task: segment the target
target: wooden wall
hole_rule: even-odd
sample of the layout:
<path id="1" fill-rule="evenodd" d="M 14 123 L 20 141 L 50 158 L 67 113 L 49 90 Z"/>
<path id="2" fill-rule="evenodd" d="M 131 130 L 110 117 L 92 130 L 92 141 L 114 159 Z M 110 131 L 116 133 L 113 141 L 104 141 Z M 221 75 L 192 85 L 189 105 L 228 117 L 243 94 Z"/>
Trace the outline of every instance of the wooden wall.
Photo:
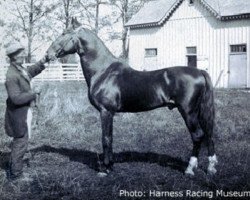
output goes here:
<path id="1" fill-rule="evenodd" d="M 250 19 L 238 20 L 222 21 L 218 19 L 202 5 L 197 0 L 192 6 L 185 0 L 175 11 L 163 25 L 150 28 L 130 29 L 129 45 L 129 61 L 131 66 L 136 69 L 141 70 L 145 69 L 145 68 L 154 70 L 166 67 L 181 65 L 187 66 L 186 47 L 193 46 L 197 46 L 197 62 L 198 68 L 205 69 L 208 71 L 212 78 L 213 83 L 215 83 L 222 72 L 222 75 L 218 87 L 228 87 L 228 73 L 230 45 L 237 44 L 247 44 L 247 70 L 248 81 L 247 86 L 250 87 Z M 151 65 L 144 56 L 146 48 L 157 48 L 158 52 L 157 58 L 151 61 Z M 150 64 L 150 66 L 144 66 Z"/>

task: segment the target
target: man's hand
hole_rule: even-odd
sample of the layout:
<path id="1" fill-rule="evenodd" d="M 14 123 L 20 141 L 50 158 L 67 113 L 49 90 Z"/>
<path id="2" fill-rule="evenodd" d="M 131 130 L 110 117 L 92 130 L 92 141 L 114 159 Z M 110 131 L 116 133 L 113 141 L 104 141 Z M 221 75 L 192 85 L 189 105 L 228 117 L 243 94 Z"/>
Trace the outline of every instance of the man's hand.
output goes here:
<path id="1" fill-rule="evenodd" d="M 40 95 L 41 91 L 41 88 L 38 86 L 34 86 L 32 89 L 35 94 Z"/>
<path id="2" fill-rule="evenodd" d="M 48 56 L 46 55 L 39 61 L 41 64 L 45 64 L 45 63 L 50 61 Z"/>

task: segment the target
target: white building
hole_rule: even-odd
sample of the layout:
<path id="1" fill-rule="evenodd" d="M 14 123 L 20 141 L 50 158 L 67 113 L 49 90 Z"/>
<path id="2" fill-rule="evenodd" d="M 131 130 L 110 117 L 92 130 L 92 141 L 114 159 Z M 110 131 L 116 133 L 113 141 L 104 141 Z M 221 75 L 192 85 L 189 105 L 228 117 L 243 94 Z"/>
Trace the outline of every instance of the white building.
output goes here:
<path id="1" fill-rule="evenodd" d="M 139 70 L 152 70 L 174 66 L 192 66 L 207 70 L 211 76 L 213 83 L 219 87 L 250 87 L 250 0 L 155 0 L 145 4 L 143 8 L 136 14 L 132 18 L 126 25 L 130 29 L 129 34 L 129 61 L 131 66 Z"/>

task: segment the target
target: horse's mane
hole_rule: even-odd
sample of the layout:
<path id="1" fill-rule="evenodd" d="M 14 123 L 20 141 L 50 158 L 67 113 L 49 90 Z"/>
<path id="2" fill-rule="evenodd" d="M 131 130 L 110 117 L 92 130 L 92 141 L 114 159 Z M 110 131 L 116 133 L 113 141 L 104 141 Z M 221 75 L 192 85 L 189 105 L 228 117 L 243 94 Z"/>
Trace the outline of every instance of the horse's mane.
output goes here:
<path id="1" fill-rule="evenodd" d="M 99 38 L 99 36 L 89 29 L 82 26 L 77 27 L 74 31 L 77 31 L 75 32 L 83 30 L 84 32 L 89 34 L 90 35 L 94 38 L 95 38 L 95 41 L 99 43 L 102 47 L 103 48 L 104 48 L 106 52 L 112 55 L 112 57 L 116 58 L 113 54 L 105 44 L 101 38 Z"/>

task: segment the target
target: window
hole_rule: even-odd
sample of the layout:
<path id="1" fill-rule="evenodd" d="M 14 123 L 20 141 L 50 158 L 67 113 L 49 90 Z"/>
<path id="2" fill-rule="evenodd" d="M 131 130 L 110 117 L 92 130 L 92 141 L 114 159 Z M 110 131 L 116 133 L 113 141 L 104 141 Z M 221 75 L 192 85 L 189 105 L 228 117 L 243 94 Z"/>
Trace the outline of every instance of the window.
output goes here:
<path id="1" fill-rule="evenodd" d="M 196 48 L 197 47 L 186 47 L 187 53 L 187 55 L 196 55 L 197 52 L 195 51 L 197 51 Z"/>
<path id="2" fill-rule="evenodd" d="M 231 45 L 230 48 L 230 52 L 233 53 L 242 53 L 247 52 L 247 49 L 246 44 L 241 44 L 239 45 Z"/>
<path id="3" fill-rule="evenodd" d="M 149 48 L 145 49 L 145 57 L 153 57 L 157 56 L 157 48 Z"/>
<path id="4" fill-rule="evenodd" d="M 189 0 L 189 5 L 193 5 L 194 4 L 194 0 Z"/>
<path id="5" fill-rule="evenodd" d="M 187 64 L 188 67 L 197 67 L 197 48 L 195 47 L 186 47 Z"/>

